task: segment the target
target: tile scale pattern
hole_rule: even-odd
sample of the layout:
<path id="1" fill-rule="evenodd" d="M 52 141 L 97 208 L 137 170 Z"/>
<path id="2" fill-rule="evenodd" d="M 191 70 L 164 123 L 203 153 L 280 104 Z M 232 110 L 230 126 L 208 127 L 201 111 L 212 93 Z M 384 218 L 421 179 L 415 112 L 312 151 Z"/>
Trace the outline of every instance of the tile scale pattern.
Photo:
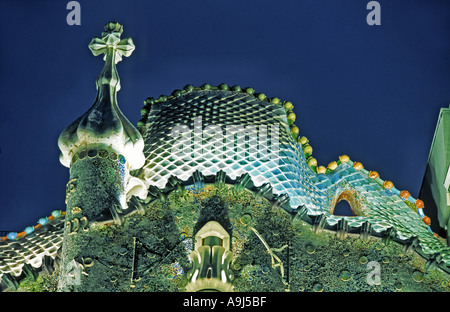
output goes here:
<path id="1" fill-rule="evenodd" d="M 63 241 L 64 225 L 64 217 L 56 218 L 44 226 L 40 228 L 31 234 L 16 240 L 9 240 L 0 242 L 0 280 L 5 274 L 10 278 L 19 277 L 22 273 L 24 266 L 31 266 L 31 268 L 38 269 L 42 267 L 45 257 L 49 257 L 54 260 L 57 256 L 57 253 L 61 246 Z"/>
<path id="2" fill-rule="evenodd" d="M 253 94 L 208 88 L 198 88 L 151 101 L 143 110 L 147 113 L 140 124 L 145 142 L 146 165 L 140 174 L 147 184 L 164 188 L 170 176 L 175 176 L 186 182 L 198 169 L 204 176 L 214 174 L 222 170 L 234 180 L 245 172 L 249 174 L 256 187 L 269 182 L 275 195 L 288 194 L 290 203 L 289 212 L 296 212 L 305 207 L 308 215 L 313 216 L 323 215 L 328 226 L 335 227 L 341 219 L 345 219 L 350 228 L 360 228 L 368 221 L 376 233 L 384 233 L 393 227 L 395 236 L 402 240 L 418 237 L 424 253 L 431 255 L 439 253 L 446 264 L 450 265 L 450 249 L 431 233 L 416 212 L 409 207 L 400 196 L 385 188 L 367 175 L 367 171 L 355 169 L 351 160 L 338 166 L 334 171 L 327 174 L 318 174 L 311 169 L 306 160 L 301 145 L 291 135 L 284 107 L 259 98 Z M 237 125 L 245 128 L 254 125 L 277 125 L 279 129 L 279 157 L 266 163 L 257 160 L 257 151 L 242 152 L 247 148 L 242 146 L 237 157 L 225 157 L 210 146 L 211 142 L 201 139 L 201 129 L 205 129 L 210 125 L 217 125 L 225 131 L 227 125 Z M 337 197 L 344 191 L 351 191 L 359 198 L 360 214 L 354 217 L 340 217 L 332 214 Z M 186 142 L 171 134 L 172 129 L 184 124 L 193 134 L 188 144 L 193 156 L 185 162 L 172 151 L 181 151 Z M 233 150 L 231 143 L 225 142 L 225 151 Z M 202 125 L 195 123 L 201 117 Z M 249 140 L 244 143 L 253 146 Z"/>

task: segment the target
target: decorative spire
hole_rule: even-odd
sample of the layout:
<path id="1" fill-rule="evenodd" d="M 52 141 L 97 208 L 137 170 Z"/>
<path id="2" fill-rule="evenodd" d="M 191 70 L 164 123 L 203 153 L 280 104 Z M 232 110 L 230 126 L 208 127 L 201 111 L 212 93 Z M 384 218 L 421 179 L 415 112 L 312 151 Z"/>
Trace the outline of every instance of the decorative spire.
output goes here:
<path id="1" fill-rule="evenodd" d="M 72 158 L 76 151 L 87 146 L 102 146 L 111 148 L 125 157 L 129 164 L 131 170 L 137 169 L 143 166 L 145 159 L 143 152 L 144 144 L 142 136 L 123 114 L 120 110 L 117 103 L 117 93 L 120 89 L 120 79 L 115 65 L 122 60 L 122 56 L 130 56 L 135 48 L 131 38 L 120 39 L 123 29 L 122 24 L 111 22 L 105 25 L 105 29 L 101 37 L 94 37 L 88 46 L 95 56 L 104 54 L 105 64 L 96 82 L 97 88 L 97 96 L 91 108 L 62 132 L 58 140 L 58 144 L 62 153 L 60 159 L 61 163 L 66 167 L 70 167 Z"/>
<path id="2" fill-rule="evenodd" d="M 123 26 L 115 22 L 111 22 L 105 25 L 105 32 L 102 32 L 102 38 L 94 37 L 90 43 L 89 48 L 92 52 L 94 56 L 104 54 L 105 67 L 97 79 L 97 88 L 104 84 L 112 86 L 116 88 L 116 92 L 120 90 L 120 82 L 115 65 L 122 60 L 122 55 L 128 57 L 131 55 L 135 48 L 135 46 L 131 38 L 121 39 L 120 38 L 123 31 Z"/>

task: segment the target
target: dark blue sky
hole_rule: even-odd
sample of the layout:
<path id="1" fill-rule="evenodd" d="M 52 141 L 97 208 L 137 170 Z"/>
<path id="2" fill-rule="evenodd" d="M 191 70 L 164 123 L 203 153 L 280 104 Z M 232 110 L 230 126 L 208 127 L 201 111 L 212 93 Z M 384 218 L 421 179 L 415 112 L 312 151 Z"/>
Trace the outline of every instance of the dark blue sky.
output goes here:
<path id="1" fill-rule="evenodd" d="M 414 198 L 418 196 L 440 107 L 448 107 L 450 100 L 450 1 L 381 0 L 381 26 L 370 26 L 366 24 L 367 0 L 229 1 L 193 0 L 173 1 L 81 1 L 81 26 L 69 26 L 66 22 L 66 1 L 0 0 L 0 27 L 2 31 L 0 43 L 0 230 L 21 231 L 55 209 L 64 209 L 65 186 L 69 177 L 69 169 L 60 165 L 57 139 L 62 130 L 91 106 L 96 96 L 95 81 L 103 65 L 102 57 L 94 57 L 87 47 L 93 36 L 99 36 L 108 20 L 116 20 L 124 25 L 123 37 L 132 37 L 136 46 L 134 54 L 117 65 L 123 86 L 117 97 L 122 111 L 135 124 L 140 118 L 140 110 L 146 97 L 167 94 L 188 84 L 199 86 L 204 83 L 238 85 L 252 88 L 269 96 L 293 102 L 301 135 L 309 138 L 319 164 L 326 165 L 343 153 L 362 163 L 366 169 L 378 171 L 382 179 L 390 179 L 398 189 L 408 189 Z"/>

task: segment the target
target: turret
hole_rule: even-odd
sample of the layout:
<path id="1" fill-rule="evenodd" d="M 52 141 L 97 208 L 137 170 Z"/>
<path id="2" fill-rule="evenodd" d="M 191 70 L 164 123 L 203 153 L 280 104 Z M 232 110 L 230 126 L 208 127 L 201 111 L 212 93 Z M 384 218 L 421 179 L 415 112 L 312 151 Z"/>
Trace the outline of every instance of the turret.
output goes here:
<path id="1" fill-rule="evenodd" d="M 144 143 L 142 136 L 119 109 L 117 101 L 117 93 L 120 89 L 120 81 L 116 66 L 123 56 L 129 57 L 135 48 L 131 39 L 120 39 L 123 29 L 121 25 L 111 21 L 106 26 L 101 38 L 95 37 L 88 46 L 95 56 L 104 54 L 104 67 L 96 81 L 97 95 L 94 103 L 89 110 L 70 125 L 62 132 L 58 140 L 58 145 L 61 151 L 60 161 L 65 166 L 70 168 L 70 179 L 67 185 L 66 202 L 66 224 L 62 254 L 62 261 L 59 288 L 64 291 L 71 290 L 83 290 L 84 276 L 79 276 L 74 281 L 73 272 L 84 259 L 82 255 L 91 239 L 90 228 L 96 224 L 111 223 L 121 224 L 121 215 L 127 214 L 127 201 L 134 195 L 145 199 L 147 192 L 147 188 L 141 180 L 131 175 L 129 171 L 141 168 L 144 164 L 145 158 L 143 153 Z M 91 254 L 95 252 L 90 245 Z"/>

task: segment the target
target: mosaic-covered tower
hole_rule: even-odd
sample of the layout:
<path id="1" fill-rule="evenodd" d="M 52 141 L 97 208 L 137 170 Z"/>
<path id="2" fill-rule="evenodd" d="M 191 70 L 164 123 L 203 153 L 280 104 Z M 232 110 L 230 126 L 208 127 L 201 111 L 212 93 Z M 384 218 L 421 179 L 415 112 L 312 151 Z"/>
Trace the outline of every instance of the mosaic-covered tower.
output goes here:
<path id="1" fill-rule="evenodd" d="M 74 282 L 74 273 L 86 264 L 86 258 L 82 255 L 92 238 L 89 232 L 90 227 L 112 220 L 116 223 L 121 224 L 121 216 L 127 208 L 127 195 L 135 194 L 142 197 L 146 197 L 146 188 L 140 180 L 131 176 L 129 171 L 140 168 L 144 163 L 145 158 L 143 152 L 144 143 L 142 137 L 138 131 L 127 119 L 120 110 L 117 103 L 117 93 L 120 89 L 120 80 L 117 72 L 116 65 L 124 56 L 130 56 L 135 47 L 131 39 L 121 39 L 122 27 L 119 23 L 107 23 L 101 38 L 94 38 L 88 46 L 94 55 L 104 54 L 105 66 L 96 80 L 97 96 L 91 108 L 62 132 L 59 138 L 58 143 L 61 153 L 60 162 L 70 168 L 70 180 L 67 185 L 66 202 L 67 206 L 66 215 L 66 223 L 62 253 L 61 274 L 59 285 L 61 290 L 76 289 L 86 289 L 83 280 Z M 76 273 L 76 279 L 84 277 Z"/>

